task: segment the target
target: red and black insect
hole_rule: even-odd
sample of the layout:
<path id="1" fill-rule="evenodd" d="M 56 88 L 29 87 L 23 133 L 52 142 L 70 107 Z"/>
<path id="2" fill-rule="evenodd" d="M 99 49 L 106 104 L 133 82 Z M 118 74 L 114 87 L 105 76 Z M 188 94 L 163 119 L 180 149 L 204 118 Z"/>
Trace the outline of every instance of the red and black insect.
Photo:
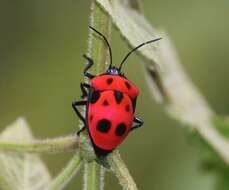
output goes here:
<path id="1" fill-rule="evenodd" d="M 82 82 L 80 86 L 82 91 L 82 98 L 88 97 L 86 98 L 88 99 L 75 102 L 73 102 L 72 106 L 78 116 L 84 124 L 84 126 L 77 134 L 79 135 L 83 130 L 87 129 L 95 152 L 98 158 L 102 158 L 115 149 L 118 145 L 122 143 L 123 141 L 131 131 L 142 126 L 144 122 L 139 118 L 134 116 L 137 97 L 139 94 L 137 87 L 129 80 L 124 75 L 121 71 L 122 65 L 131 53 L 144 45 L 160 40 L 162 38 L 158 38 L 141 44 L 130 51 L 125 57 L 118 68 L 112 65 L 112 52 L 108 41 L 104 35 L 92 27 L 89 28 L 95 32 L 103 38 L 109 48 L 110 60 L 110 64 L 106 72 L 99 75 L 100 76 L 95 76 L 88 72 L 88 71 L 94 63 L 92 59 L 84 55 L 88 62 L 84 70 L 84 76 L 88 77 L 90 84 Z M 85 116 L 82 115 L 77 108 L 79 106 L 86 106 Z"/>

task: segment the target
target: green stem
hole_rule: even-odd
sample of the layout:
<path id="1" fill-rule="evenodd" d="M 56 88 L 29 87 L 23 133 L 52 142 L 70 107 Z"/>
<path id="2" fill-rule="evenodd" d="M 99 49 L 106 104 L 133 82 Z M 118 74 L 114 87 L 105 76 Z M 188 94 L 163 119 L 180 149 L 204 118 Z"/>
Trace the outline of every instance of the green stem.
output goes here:
<path id="1" fill-rule="evenodd" d="M 33 140 L 25 142 L 10 140 L 12 141 L 2 140 L 0 138 L 0 151 L 14 151 L 18 152 L 37 153 L 57 153 L 73 151 L 77 149 L 78 148 L 79 140 L 76 135 L 71 135 L 64 137 L 60 137 L 52 139 L 40 140 Z"/>
<path id="2" fill-rule="evenodd" d="M 85 170 L 84 179 L 86 183 L 84 185 L 84 189 L 87 190 L 94 190 L 98 189 L 98 185 L 97 176 L 98 176 L 97 169 L 98 169 L 95 162 L 90 162 L 92 163 L 86 163 L 85 166 Z"/>
<path id="3" fill-rule="evenodd" d="M 99 166 L 96 162 L 91 162 L 89 163 L 85 163 L 84 180 L 84 190 L 102 190 L 104 187 L 104 168 L 101 167 L 103 166 Z"/>
<path id="4" fill-rule="evenodd" d="M 121 158 L 119 153 L 117 152 L 119 151 L 115 151 L 107 157 L 107 159 L 111 167 L 111 169 L 118 179 L 120 184 L 123 188 L 125 190 L 136 190 L 138 189 L 125 164 Z"/>
<path id="5" fill-rule="evenodd" d="M 122 160 L 118 152 L 116 150 L 114 153 L 110 154 L 107 158 L 107 160 L 113 172 L 116 176 L 118 178 L 119 182 L 123 188 L 123 189 L 128 190 L 137 190 L 137 187 L 127 168 L 125 164 Z M 129 2 L 129 6 L 133 7 L 135 9 L 139 10 L 142 8 L 140 2 L 137 0 L 132 0 Z M 99 11 L 97 11 L 97 15 L 98 13 L 98 12 L 102 15 L 105 15 L 106 19 L 106 21 L 104 18 L 104 22 L 111 22 L 111 18 L 107 18 L 108 16 L 99 9 L 101 8 L 97 8 Z M 106 55 L 105 52 L 102 55 L 101 51 L 97 51 L 95 50 L 99 48 L 93 48 L 94 52 L 95 55 L 99 56 Z M 102 23 L 101 25 L 97 24 L 97 28 L 105 30 L 106 29 L 106 25 L 104 25 L 108 23 Z M 100 22 L 101 18 L 98 20 L 95 19 L 95 23 Z M 105 33 L 107 31 L 103 31 L 103 32 L 106 36 L 110 35 Z M 108 32 L 109 31 L 109 27 L 107 27 Z M 92 164 L 91 169 L 92 171 L 93 166 Z M 99 67 L 100 67 L 100 65 L 96 66 Z M 100 4 L 96 5 L 99 6 L 99 5 Z M 90 166 L 87 167 L 90 168 Z"/>
<path id="6" fill-rule="evenodd" d="M 108 48 L 101 37 L 91 30 L 89 30 L 88 50 L 88 52 L 89 56 L 93 59 L 95 64 L 92 68 L 92 71 L 96 74 L 100 74 L 105 71 L 106 67 L 107 57 Z M 90 25 L 92 26 L 102 33 L 109 41 L 110 35 L 111 25 L 111 21 L 108 15 L 98 6 L 97 6 L 95 2 L 93 2 L 91 8 L 92 14 L 90 18 Z"/>
<path id="7" fill-rule="evenodd" d="M 98 74 L 104 71 L 106 67 L 107 53 L 108 48 L 102 39 L 96 34 L 90 30 L 89 32 L 88 49 L 88 55 L 93 59 L 95 64 L 92 70 L 95 74 Z M 102 190 L 103 188 L 104 175 L 99 175 L 104 172 L 103 171 L 102 167 L 97 164 L 98 163 L 92 162 L 91 163 L 87 163 L 85 164 L 84 185 L 84 190 L 98 190 L 98 189 Z M 103 34 L 109 39 L 110 35 L 111 23 L 109 16 L 98 6 L 97 6 L 95 2 L 93 0 L 91 8 L 90 25 L 97 29 L 99 31 Z"/>
<path id="8" fill-rule="evenodd" d="M 76 174 L 79 169 L 81 161 L 82 161 L 78 153 L 77 151 L 70 161 L 60 174 L 52 181 L 50 185 L 47 189 L 48 190 L 60 190 L 64 188 L 68 183 Z"/>

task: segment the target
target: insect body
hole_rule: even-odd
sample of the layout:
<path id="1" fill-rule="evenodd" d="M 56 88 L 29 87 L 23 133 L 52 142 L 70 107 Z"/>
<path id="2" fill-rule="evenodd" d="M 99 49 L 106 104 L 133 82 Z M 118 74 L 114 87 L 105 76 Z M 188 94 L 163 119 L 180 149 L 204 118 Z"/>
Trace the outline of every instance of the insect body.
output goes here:
<path id="1" fill-rule="evenodd" d="M 102 158 L 115 149 L 119 145 L 120 145 L 127 136 L 129 132 L 142 126 L 143 122 L 141 119 L 134 116 L 136 101 L 139 94 L 137 87 L 121 73 L 121 69 L 124 62 L 131 53 L 142 46 L 149 43 L 159 40 L 160 38 L 141 44 L 128 53 L 121 63 L 119 68 L 113 67 L 112 64 L 112 54 L 110 46 L 105 36 L 92 27 L 89 27 L 103 38 L 108 46 L 110 55 L 110 65 L 106 72 L 98 76 L 95 76 L 88 72 L 93 64 L 93 60 L 85 55 L 83 56 L 87 59 L 88 63 L 84 70 L 84 75 L 90 79 L 90 84 L 85 83 L 81 83 L 82 98 L 87 97 L 87 99 L 72 103 L 73 108 L 78 116 L 83 122 L 84 126 L 77 134 L 79 135 L 83 130 L 87 129 L 95 152 L 98 158 Z M 85 118 L 84 118 L 77 108 L 79 106 L 86 106 Z"/>
<path id="2" fill-rule="evenodd" d="M 90 136 L 95 146 L 103 150 L 107 150 L 103 153 L 105 154 L 111 151 L 115 148 L 124 140 L 128 133 L 131 129 L 133 120 L 133 109 L 131 99 L 125 94 L 119 91 L 106 90 L 102 92 L 97 91 L 91 92 L 91 98 L 90 102 L 88 106 L 87 114 L 87 124 L 88 122 Z M 94 98 L 93 100 L 94 93 L 99 98 L 96 102 Z M 97 154 L 101 155 L 97 150 Z"/>

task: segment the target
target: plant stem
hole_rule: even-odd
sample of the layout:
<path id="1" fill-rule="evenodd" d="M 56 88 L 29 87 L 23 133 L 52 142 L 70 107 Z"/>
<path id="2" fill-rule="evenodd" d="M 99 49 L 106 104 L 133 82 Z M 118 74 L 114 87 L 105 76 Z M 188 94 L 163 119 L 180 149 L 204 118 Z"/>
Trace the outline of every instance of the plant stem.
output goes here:
<path id="1" fill-rule="evenodd" d="M 111 167 L 111 169 L 114 173 L 118 179 L 120 184 L 123 188 L 125 190 L 136 190 L 138 189 L 135 182 L 134 181 L 129 172 L 128 169 L 125 164 L 121 158 L 119 153 L 117 152 L 119 151 L 115 151 L 107 157 L 107 159 Z"/>
<path id="2" fill-rule="evenodd" d="M 92 68 L 92 71 L 96 74 L 101 74 L 106 68 L 107 56 L 108 48 L 101 37 L 91 30 L 89 30 L 88 49 L 88 53 L 92 59 L 93 59 L 95 64 Z M 109 16 L 94 2 L 92 2 L 91 9 L 92 12 L 90 18 L 90 25 L 92 26 L 102 33 L 108 40 L 110 39 L 111 27 L 111 22 Z"/>
<path id="3" fill-rule="evenodd" d="M 108 48 L 102 39 L 96 34 L 90 30 L 89 29 L 88 51 L 88 55 L 93 59 L 95 64 L 92 70 L 95 74 L 101 73 L 105 70 L 107 57 L 107 52 Z M 101 190 L 103 189 L 104 177 L 103 175 L 99 175 L 100 173 L 104 173 L 100 170 L 104 170 L 95 162 L 90 162 L 92 163 L 85 163 L 84 184 L 84 190 L 96 190 L 100 189 Z M 102 33 L 104 35 L 109 39 L 110 35 L 111 22 L 110 19 L 99 6 L 96 5 L 94 1 L 93 0 L 91 7 L 90 26 L 92 26 Z"/>
<path id="4" fill-rule="evenodd" d="M 89 163 L 85 163 L 84 178 L 84 190 L 102 190 L 104 187 L 104 169 L 95 162 L 91 162 Z"/>
<path id="5" fill-rule="evenodd" d="M 0 151 L 14 151 L 18 152 L 37 153 L 55 153 L 68 152 L 73 151 L 77 149 L 79 144 L 79 140 L 76 135 L 71 135 L 64 137 L 60 137 L 52 139 L 40 140 L 33 140 L 25 142 L 18 141 L 14 140 L 9 141 L 4 139 L 5 140 L 1 140 L 0 138 Z"/>
<path id="6" fill-rule="evenodd" d="M 110 165 L 113 172 L 115 174 L 124 190 L 137 190 L 137 187 L 126 166 L 122 159 L 121 158 L 118 152 L 119 151 L 116 151 L 112 153 L 107 157 L 107 160 L 109 164 Z M 141 9 L 141 5 L 138 0 L 133 0 L 129 2 L 129 6 L 130 6 L 136 9 Z M 100 4 L 96 5 L 99 6 L 99 5 Z M 108 15 L 107 16 L 108 18 Z"/>
<path id="7" fill-rule="evenodd" d="M 97 167 L 95 162 L 90 162 L 92 163 L 86 163 L 85 166 L 85 170 L 84 179 L 86 183 L 85 184 L 84 189 L 87 190 L 94 190 L 98 189 L 98 167 Z"/>
<path id="8" fill-rule="evenodd" d="M 72 159 L 71 159 L 67 165 L 59 175 L 55 178 L 47 189 L 48 190 L 60 190 L 64 188 L 67 184 L 76 174 L 80 166 L 81 161 L 82 161 L 78 153 L 79 152 L 76 152 Z"/>

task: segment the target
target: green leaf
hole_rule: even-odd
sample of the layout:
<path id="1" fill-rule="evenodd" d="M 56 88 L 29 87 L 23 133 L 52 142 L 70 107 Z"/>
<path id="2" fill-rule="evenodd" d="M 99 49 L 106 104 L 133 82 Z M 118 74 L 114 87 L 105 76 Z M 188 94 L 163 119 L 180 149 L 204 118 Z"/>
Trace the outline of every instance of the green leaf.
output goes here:
<path id="1" fill-rule="evenodd" d="M 0 152 L 0 189 L 7 190 L 42 190 L 46 188 L 51 181 L 51 177 L 45 165 L 42 161 L 39 156 L 31 154 L 18 153 L 12 152 Z M 32 140 L 33 138 L 32 134 L 24 118 L 18 118 L 14 123 L 9 126 L 1 133 L 0 138 L 4 140 L 15 140 L 24 142 Z"/>

